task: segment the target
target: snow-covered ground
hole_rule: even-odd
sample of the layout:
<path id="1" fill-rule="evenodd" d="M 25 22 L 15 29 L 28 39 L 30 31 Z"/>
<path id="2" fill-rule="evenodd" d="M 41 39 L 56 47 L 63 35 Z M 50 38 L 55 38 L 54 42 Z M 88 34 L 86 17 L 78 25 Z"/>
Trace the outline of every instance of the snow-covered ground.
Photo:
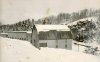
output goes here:
<path id="1" fill-rule="evenodd" d="M 72 50 L 75 51 L 82 52 L 88 47 L 84 47 L 86 46 L 97 47 L 98 47 L 98 50 L 100 50 L 100 44 L 99 44 L 95 41 L 92 43 L 88 43 L 78 42 L 73 40 L 72 43 L 73 41 L 72 46 Z M 79 51 L 78 49 L 78 45 L 73 44 L 75 43 L 79 44 Z M 85 46 L 80 46 L 83 45 Z"/>
<path id="2" fill-rule="evenodd" d="M 73 51 L 62 49 L 47 48 L 41 48 L 41 50 L 36 49 L 36 48 L 29 43 L 30 42 L 20 40 L 12 39 L 4 38 L 0 37 L 1 51 L 0 49 L 1 53 L 1 59 L 0 57 L 1 61 L 0 62 L 100 62 L 100 57 L 87 54 L 81 53 L 80 53 Z"/>

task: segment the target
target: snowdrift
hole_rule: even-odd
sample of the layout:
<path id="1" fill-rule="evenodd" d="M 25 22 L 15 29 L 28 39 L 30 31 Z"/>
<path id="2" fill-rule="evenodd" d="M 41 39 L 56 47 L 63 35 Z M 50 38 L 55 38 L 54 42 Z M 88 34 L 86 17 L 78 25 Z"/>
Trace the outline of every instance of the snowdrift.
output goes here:
<path id="1" fill-rule="evenodd" d="M 62 49 L 47 48 L 41 48 L 41 50 L 36 49 L 35 47 L 31 45 L 32 44 L 26 41 L 19 40 L 13 39 L 4 38 L 0 37 L 1 51 L 0 49 L 1 53 L 1 59 L 0 57 L 1 61 L 0 62 L 100 62 L 100 57 L 87 54 L 75 52 L 73 51 Z"/>

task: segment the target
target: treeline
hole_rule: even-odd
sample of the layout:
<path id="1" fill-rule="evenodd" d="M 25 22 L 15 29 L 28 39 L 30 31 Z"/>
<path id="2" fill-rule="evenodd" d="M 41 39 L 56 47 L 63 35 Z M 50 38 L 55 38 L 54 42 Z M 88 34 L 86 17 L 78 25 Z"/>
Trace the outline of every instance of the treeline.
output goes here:
<path id="1" fill-rule="evenodd" d="M 31 19 L 27 19 L 27 20 L 20 21 L 17 23 L 9 25 L 10 24 L 6 25 L 1 25 L 0 28 L 0 32 L 13 31 L 27 31 L 31 29 L 32 23 L 30 20 Z"/>
<path id="2" fill-rule="evenodd" d="M 56 16 L 51 16 L 40 19 L 37 19 L 39 20 L 34 23 L 41 24 L 59 24 L 65 22 L 70 22 L 68 21 L 72 22 L 80 19 L 89 17 L 96 16 L 100 15 L 100 9 L 96 10 L 92 9 L 83 9 L 85 10 L 81 10 L 77 12 L 69 13 L 61 13 Z"/>
<path id="3" fill-rule="evenodd" d="M 98 29 L 96 28 L 96 24 L 92 21 L 92 18 L 90 22 L 87 18 L 87 20 L 77 22 L 77 24 L 69 26 L 68 26 L 71 30 L 73 34 L 73 39 L 79 42 L 87 42 L 88 40 L 88 43 L 90 39 L 93 40 L 95 36 L 94 30 Z"/>
<path id="4" fill-rule="evenodd" d="M 99 15 L 100 17 L 100 8 L 99 10 L 87 9 L 83 9 L 85 10 L 81 10 L 77 12 L 69 13 L 61 13 L 56 16 L 51 16 L 40 19 L 39 18 L 36 22 L 35 20 L 35 24 L 59 24 L 65 22 L 69 22 L 67 23 L 71 22 L 84 18 L 88 17 L 97 16 Z M 24 31 L 31 30 L 32 24 L 31 20 L 29 19 L 25 20 L 24 20 L 14 24 L 8 25 L 10 24 L 6 25 L 0 25 L 0 32 L 11 31 Z"/>

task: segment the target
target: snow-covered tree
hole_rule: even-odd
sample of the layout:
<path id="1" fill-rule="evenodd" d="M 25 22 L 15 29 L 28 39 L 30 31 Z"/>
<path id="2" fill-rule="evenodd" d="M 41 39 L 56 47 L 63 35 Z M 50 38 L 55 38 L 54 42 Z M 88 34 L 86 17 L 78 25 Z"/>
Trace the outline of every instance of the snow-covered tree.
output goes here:
<path id="1" fill-rule="evenodd" d="M 91 21 L 87 20 L 83 21 L 80 21 L 76 23 L 78 24 L 69 26 L 69 28 L 70 28 L 73 35 L 73 39 L 79 42 L 89 42 L 87 40 L 93 39 L 94 34 L 93 30 L 94 30 L 96 26 L 95 25 L 92 21 L 91 19 Z"/>

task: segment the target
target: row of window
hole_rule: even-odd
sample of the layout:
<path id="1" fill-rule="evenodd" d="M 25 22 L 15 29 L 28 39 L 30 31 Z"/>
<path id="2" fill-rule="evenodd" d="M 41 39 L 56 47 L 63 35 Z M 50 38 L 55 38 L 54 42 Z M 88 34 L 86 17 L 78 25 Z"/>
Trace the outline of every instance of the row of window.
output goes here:
<path id="1" fill-rule="evenodd" d="M 47 47 L 47 43 L 40 43 L 39 46 L 42 47 Z"/>
<path id="2" fill-rule="evenodd" d="M 65 48 L 67 48 L 67 44 L 65 44 Z M 58 45 L 56 45 L 56 48 L 58 48 Z"/>
<path id="3" fill-rule="evenodd" d="M 15 39 L 24 40 L 28 40 L 25 38 L 20 38 L 8 37 L 9 38 Z"/>
<path id="4" fill-rule="evenodd" d="M 40 43 L 39 46 L 42 47 L 47 47 L 47 43 Z M 65 44 L 65 48 L 67 48 L 67 44 Z M 56 48 L 58 48 L 58 45 L 56 45 Z"/>

